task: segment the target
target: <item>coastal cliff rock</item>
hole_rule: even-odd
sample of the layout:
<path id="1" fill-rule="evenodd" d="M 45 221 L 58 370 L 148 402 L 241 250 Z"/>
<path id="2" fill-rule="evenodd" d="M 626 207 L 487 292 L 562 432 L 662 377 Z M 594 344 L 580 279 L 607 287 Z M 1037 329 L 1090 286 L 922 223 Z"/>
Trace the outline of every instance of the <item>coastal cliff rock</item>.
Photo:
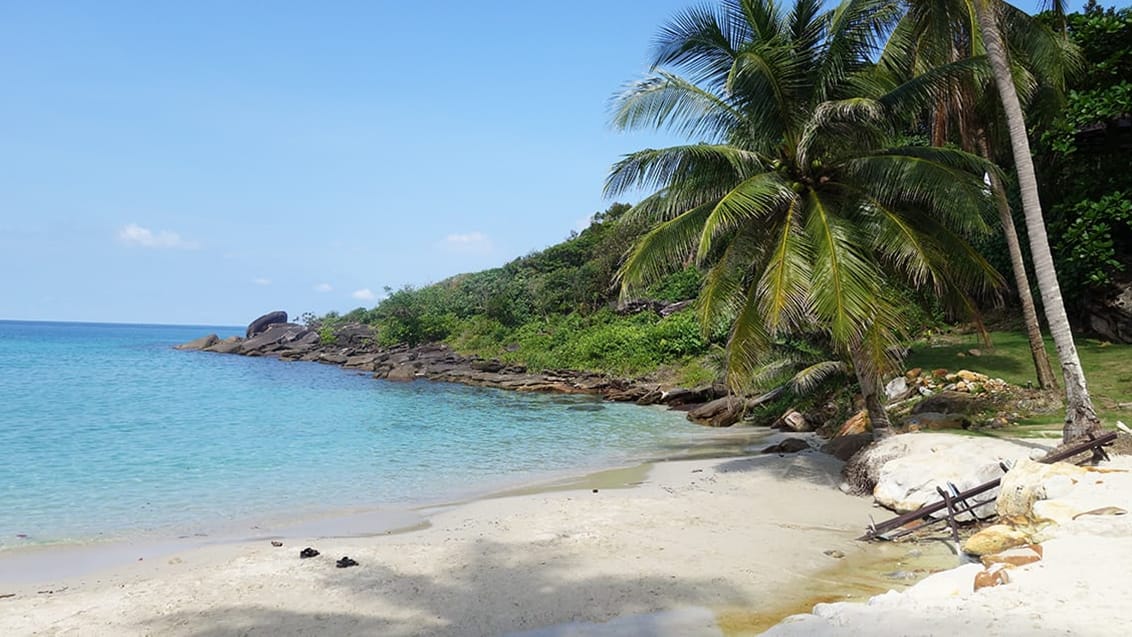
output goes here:
<path id="1" fill-rule="evenodd" d="M 219 342 L 219 337 L 215 334 L 211 334 L 180 345 L 175 346 L 175 349 L 186 350 L 203 350 L 212 346 Z"/>
<path id="2" fill-rule="evenodd" d="M 458 354 L 444 344 L 438 343 L 410 347 L 405 345 L 382 347 L 377 344 L 378 335 L 372 326 L 356 323 L 335 326 L 330 331 L 286 322 L 286 312 L 271 312 L 249 324 L 246 338 L 233 336 L 223 340 L 211 335 L 177 346 L 178 349 L 198 349 L 203 351 L 332 364 L 371 373 L 375 378 L 395 381 L 430 380 L 519 391 L 598 395 L 608 401 L 659 404 L 689 412 L 689 421 L 725 428 L 738 421 L 746 409 L 757 403 L 729 396 L 725 387 L 711 385 L 694 388 L 665 388 L 633 379 L 619 378 L 583 371 L 554 369 L 532 372 L 522 365 Z"/>
<path id="3" fill-rule="evenodd" d="M 274 311 L 263 315 L 252 321 L 248 326 L 246 332 L 246 337 L 250 338 L 266 330 L 269 326 L 279 323 L 286 323 L 288 319 L 288 314 L 284 311 Z"/>

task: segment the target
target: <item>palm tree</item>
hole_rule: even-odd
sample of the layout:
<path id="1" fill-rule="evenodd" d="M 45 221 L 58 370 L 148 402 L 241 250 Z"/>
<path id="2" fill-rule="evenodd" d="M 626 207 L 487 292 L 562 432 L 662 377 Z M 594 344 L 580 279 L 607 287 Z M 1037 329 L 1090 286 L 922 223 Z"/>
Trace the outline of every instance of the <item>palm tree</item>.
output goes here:
<path id="1" fill-rule="evenodd" d="M 875 433 L 890 432 L 879 389 L 882 374 L 892 370 L 904 318 L 894 289 L 900 284 L 930 285 L 942 295 L 962 295 L 962 290 L 998 284 L 997 274 L 965 241 L 966 234 L 987 230 L 982 214 L 990 209 L 989 192 L 982 180 L 987 163 L 963 151 L 925 147 L 891 147 L 884 101 L 859 96 L 858 78 L 870 67 L 874 44 L 900 14 L 896 4 L 877 0 L 848 0 L 824 13 L 819 0 L 796 0 L 788 13 L 769 0 L 729 0 L 717 8 L 692 8 L 677 15 L 660 33 L 652 75 L 629 86 L 615 101 L 614 125 L 620 128 L 667 128 L 704 141 L 629 154 L 612 168 L 605 190 L 613 195 L 644 188 L 655 191 L 629 211 L 656 224 L 630 251 L 618 275 L 627 292 L 693 260 L 707 270 L 698 308 L 705 330 L 729 324 L 728 373 L 733 387 L 758 366 L 759 354 L 778 335 L 819 330 L 852 365 Z"/>
<path id="2" fill-rule="evenodd" d="M 1007 122 L 1030 243 L 1032 259 L 1046 317 L 1057 351 L 1065 383 L 1066 399 L 1066 414 L 1062 441 L 1069 442 L 1100 430 L 1100 422 L 1092 404 L 1065 310 L 1048 242 L 1027 134 L 1025 121 L 1006 50 L 1003 43 L 995 5 L 989 0 L 974 0 L 974 9 Z"/>
<path id="3" fill-rule="evenodd" d="M 929 97 L 927 122 L 933 145 L 952 142 L 969 152 L 977 152 L 988 160 L 995 161 L 993 140 L 1001 117 L 997 99 L 983 89 L 990 80 L 989 69 L 985 68 L 981 41 L 970 3 L 965 0 L 915 0 L 908 3 L 907 11 L 889 38 L 878 64 L 879 78 L 895 87 L 918 76 L 937 74 L 941 83 Z M 1016 71 L 1030 94 L 1039 88 L 1060 97 L 1064 84 L 1064 74 L 1074 61 L 1063 40 L 1016 8 L 1005 5 L 1001 9 L 1010 15 L 1006 35 L 1026 62 Z M 1057 385 L 1046 351 L 1017 234 L 1003 183 L 996 175 L 988 174 L 987 178 L 993 191 L 1012 269 L 1039 386 L 1044 389 L 1055 389 Z M 939 72 L 948 68 L 963 71 L 955 74 Z M 969 64 L 974 57 L 979 63 Z"/>

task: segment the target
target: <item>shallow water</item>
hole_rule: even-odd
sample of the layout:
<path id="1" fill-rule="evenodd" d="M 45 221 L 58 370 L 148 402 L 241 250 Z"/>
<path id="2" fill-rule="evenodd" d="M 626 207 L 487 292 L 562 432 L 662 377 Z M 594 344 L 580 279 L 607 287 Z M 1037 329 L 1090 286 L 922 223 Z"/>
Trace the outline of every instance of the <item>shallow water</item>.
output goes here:
<path id="1" fill-rule="evenodd" d="M 391 383 L 332 366 L 174 350 L 171 346 L 213 331 L 223 336 L 241 331 L 234 328 L 23 322 L 0 321 L 0 428 L 4 450 L 0 473 L 0 549 L 48 543 L 204 534 L 251 520 L 302 520 L 344 510 L 456 498 L 563 473 L 577 473 L 664 455 L 701 431 L 680 413 L 630 405 L 599 403 L 591 398 L 530 394 L 431 382 Z"/>

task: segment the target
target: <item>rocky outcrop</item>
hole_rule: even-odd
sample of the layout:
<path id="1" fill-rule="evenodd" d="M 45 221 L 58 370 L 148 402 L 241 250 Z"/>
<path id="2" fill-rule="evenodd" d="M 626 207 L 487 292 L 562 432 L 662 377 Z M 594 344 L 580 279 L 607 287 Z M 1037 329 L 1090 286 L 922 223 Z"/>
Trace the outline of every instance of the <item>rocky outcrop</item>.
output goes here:
<path id="1" fill-rule="evenodd" d="M 217 344 L 220 340 L 216 334 L 209 334 L 209 335 L 196 339 L 180 345 L 175 346 L 175 349 L 186 350 L 203 350 Z"/>
<path id="2" fill-rule="evenodd" d="M 1124 281 L 1110 285 L 1102 291 L 1091 292 L 1085 303 L 1085 321 L 1088 328 L 1105 339 L 1116 342 L 1132 343 L 1132 281 Z"/>
<path id="3" fill-rule="evenodd" d="M 881 441 L 858 454 L 846 465 L 845 474 L 850 486 L 856 493 L 871 493 L 879 504 L 898 512 L 908 512 L 939 500 L 938 487 L 947 489 L 952 483 L 960 492 L 1003 476 L 1000 463 L 1027 459 L 1030 454 L 1044 455 L 1047 450 L 1011 441 L 926 433 L 912 433 L 893 436 Z M 994 513 L 995 490 L 980 498 L 983 504 L 974 509 L 981 518 Z M 970 520 L 968 513 L 959 516 L 960 521 Z"/>
<path id="4" fill-rule="evenodd" d="M 248 326 L 246 332 L 246 338 L 250 338 L 264 331 L 271 325 L 281 323 L 286 323 L 288 319 L 288 314 L 284 311 L 274 311 L 263 315 L 252 321 Z"/>
<path id="5" fill-rule="evenodd" d="M 377 334 L 371 326 L 354 323 L 338 326 L 329 332 L 287 322 L 284 312 L 265 314 L 249 325 L 247 338 L 233 336 L 222 340 L 213 334 L 176 347 L 218 353 L 229 353 L 332 364 L 371 373 L 375 378 L 405 382 L 421 379 L 520 391 L 599 395 L 607 400 L 664 405 L 689 412 L 691 421 L 713 426 L 730 426 L 741 418 L 748 403 L 736 398 L 727 398 L 726 388 L 711 386 L 689 389 L 660 387 L 633 380 L 574 370 L 550 370 L 531 372 L 524 366 L 497 360 L 457 354 L 441 343 L 415 347 L 399 346 L 386 348 L 376 345 Z"/>

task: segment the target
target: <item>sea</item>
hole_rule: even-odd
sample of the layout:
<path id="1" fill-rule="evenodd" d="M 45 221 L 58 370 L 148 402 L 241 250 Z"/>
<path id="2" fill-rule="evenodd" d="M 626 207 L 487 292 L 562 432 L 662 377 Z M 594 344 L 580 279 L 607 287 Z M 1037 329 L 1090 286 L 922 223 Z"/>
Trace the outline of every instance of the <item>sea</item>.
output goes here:
<path id="1" fill-rule="evenodd" d="M 226 532 L 246 533 L 342 513 L 404 508 L 479 496 L 499 489 L 658 458 L 683 445 L 700 430 L 681 414 L 659 408 L 601 402 L 591 397 L 523 393 L 426 381 L 397 383 L 322 364 L 177 350 L 173 346 L 212 332 L 224 337 L 244 330 L 231 327 L 0 321 L 0 553 L 23 548 L 160 538 L 216 537 Z"/>

